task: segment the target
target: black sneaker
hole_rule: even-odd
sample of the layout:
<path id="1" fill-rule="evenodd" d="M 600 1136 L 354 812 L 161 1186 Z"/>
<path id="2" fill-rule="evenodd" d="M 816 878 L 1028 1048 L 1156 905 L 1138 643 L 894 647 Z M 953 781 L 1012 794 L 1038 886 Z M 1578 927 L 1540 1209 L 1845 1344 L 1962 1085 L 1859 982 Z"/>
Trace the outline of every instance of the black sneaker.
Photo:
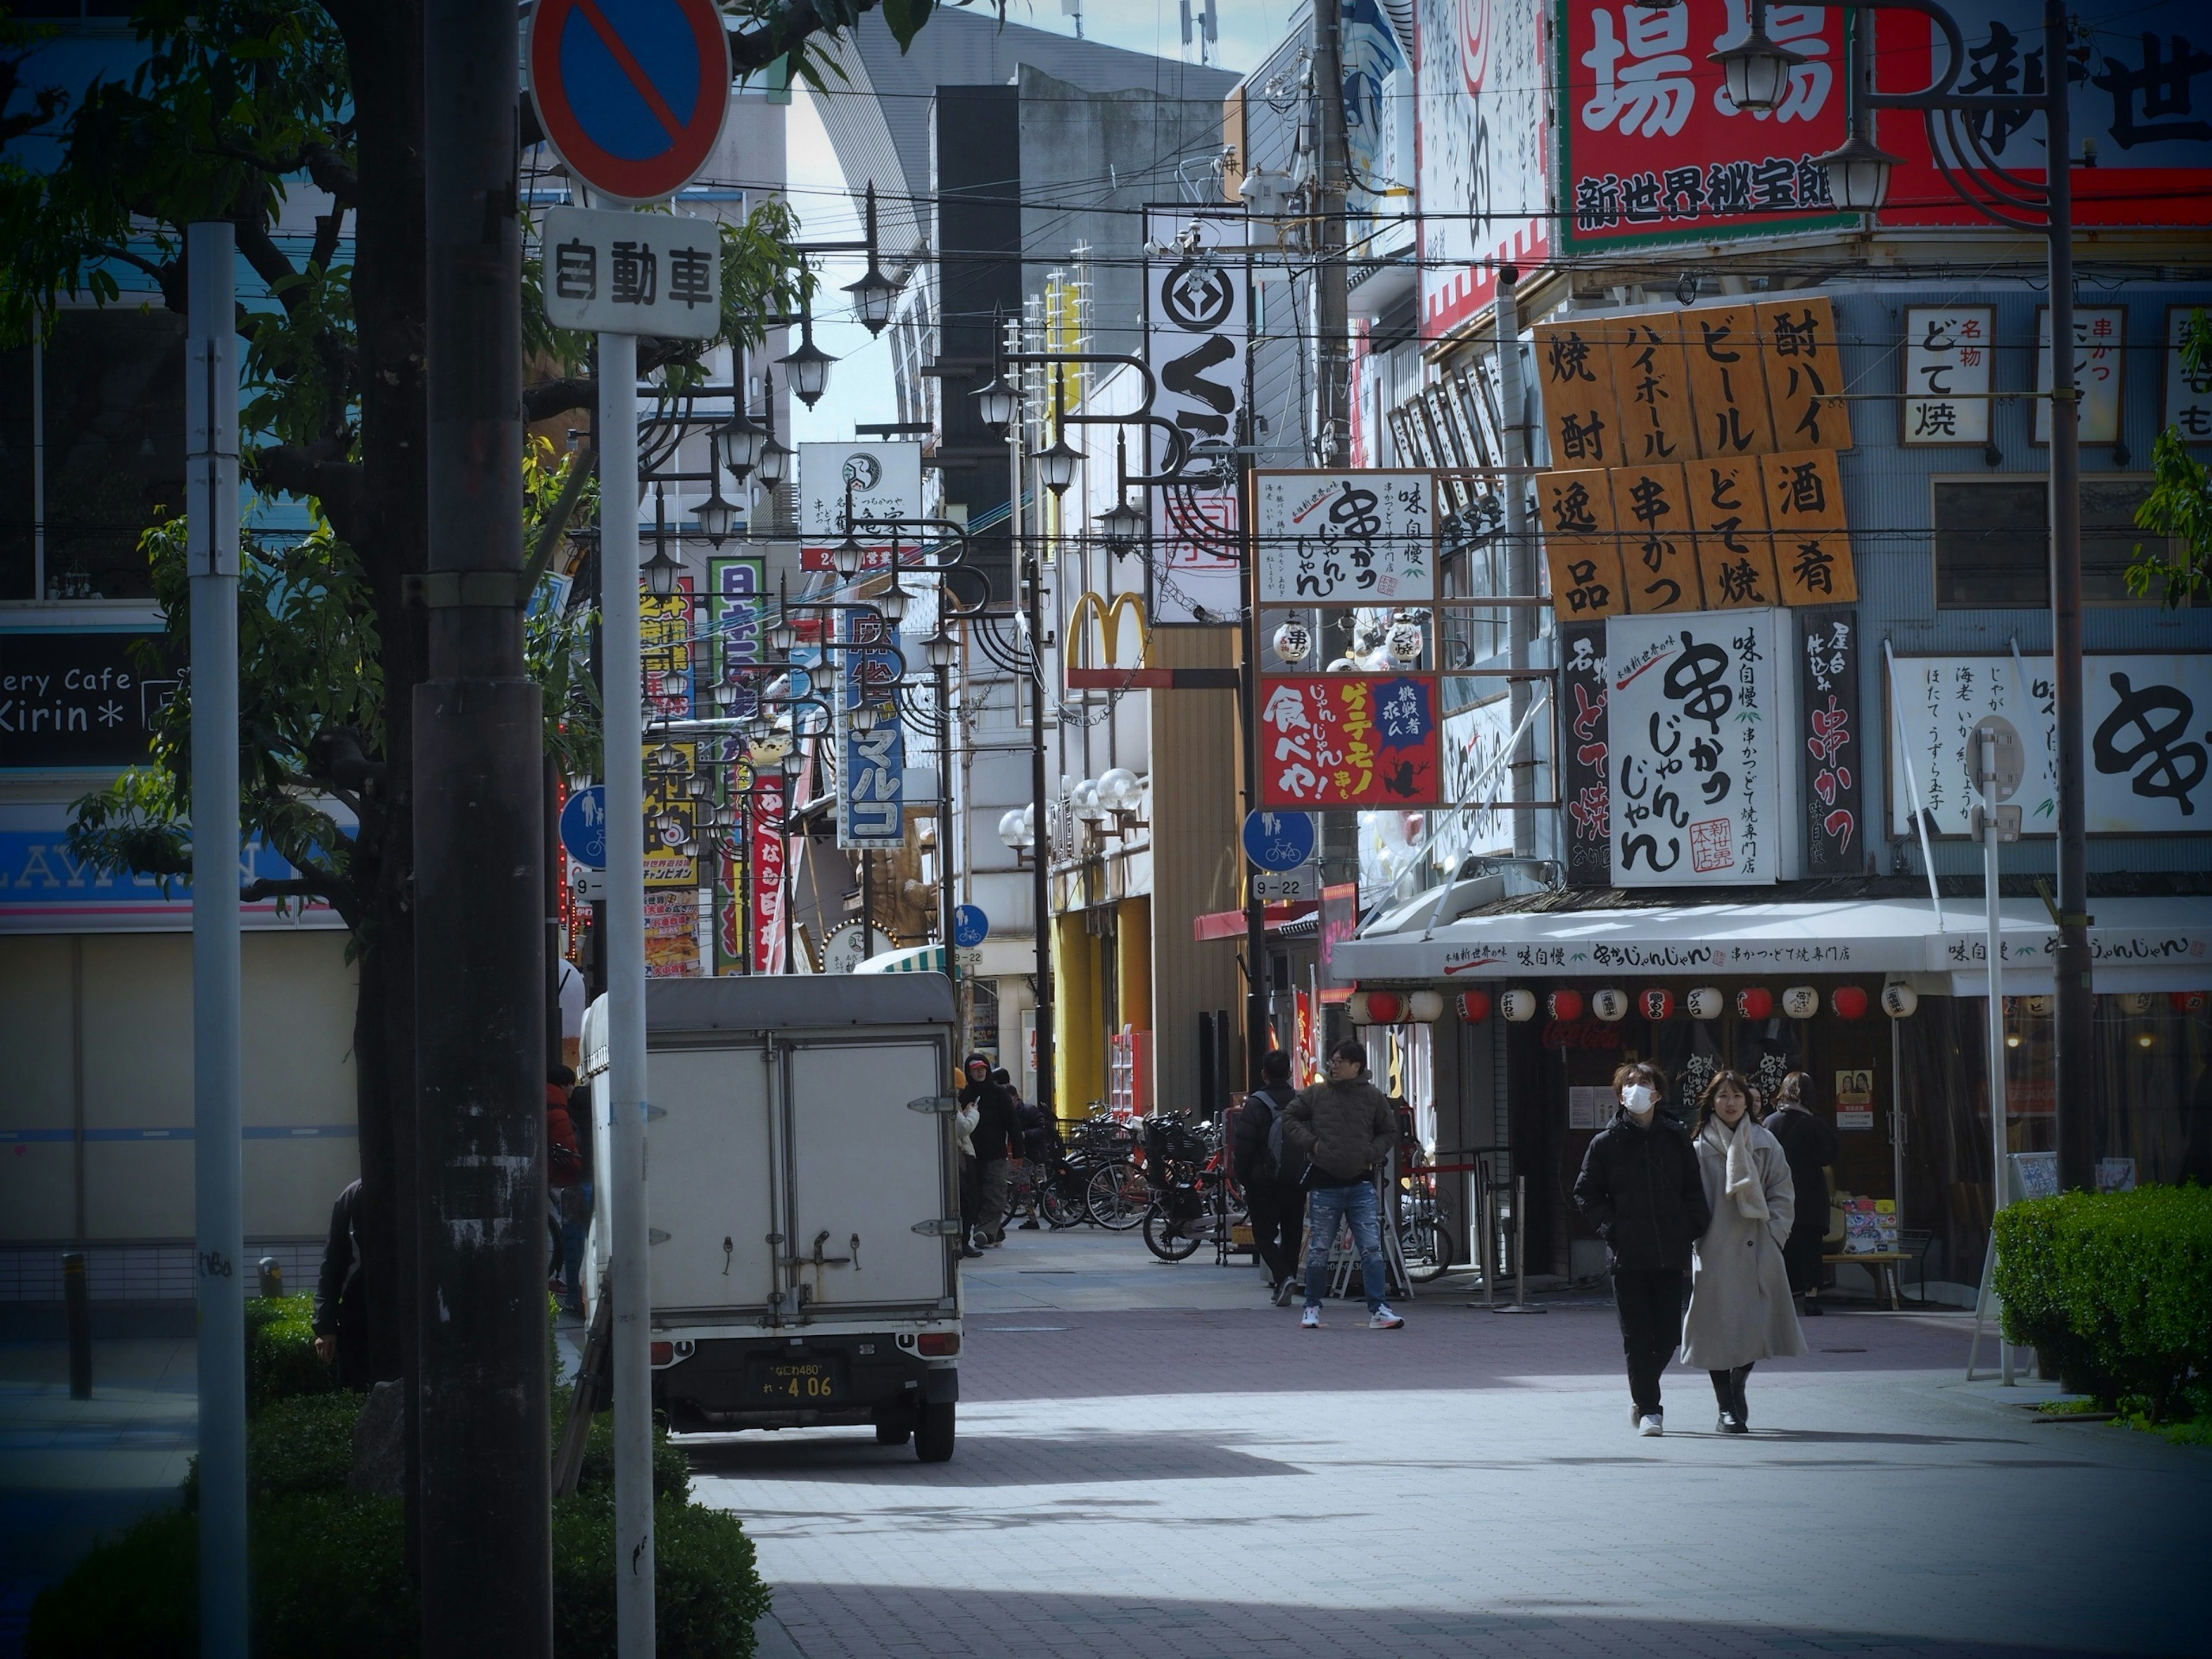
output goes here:
<path id="1" fill-rule="evenodd" d="M 1823 1316 L 1825 1310 L 1819 1297 L 1807 1297 L 1804 1302 L 1803 1311 L 1807 1316 Z"/>
<path id="2" fill-rule="evenodd" d="M 1726 1435 L 1743 1435 L 1748 1432 L 1747 1425 L 1733 1413 L 1724 1411 L 1719 1414 L 1717 1425 L 1717 1432 Z"/>

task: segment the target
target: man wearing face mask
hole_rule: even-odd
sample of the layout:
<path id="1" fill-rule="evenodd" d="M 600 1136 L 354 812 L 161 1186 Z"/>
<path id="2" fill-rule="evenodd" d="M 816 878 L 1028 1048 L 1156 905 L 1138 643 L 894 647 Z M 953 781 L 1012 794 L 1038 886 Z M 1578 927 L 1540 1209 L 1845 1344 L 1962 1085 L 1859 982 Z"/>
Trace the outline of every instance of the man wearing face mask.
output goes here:
<path id="1" fill-rule="evenodd" d="M 1612 1121 L 1590 1141 L 1572 1195 L 1579 1212 L 1608 1245 L 1632 1401 L 1632 1419 L 1644 1437 L 1663 1432 L 1660 1378 L 1680 1335 L 1685 1280 L 1693 1243 L 1704 1235 L 1712 1218 L 1695 1151 L 1687 1133 L 1657 1115 L 1658 1093 L 1644 1065 L 1629 1064 L 1619 1067 L 1613 1079 L 1620 1105 Z"/>

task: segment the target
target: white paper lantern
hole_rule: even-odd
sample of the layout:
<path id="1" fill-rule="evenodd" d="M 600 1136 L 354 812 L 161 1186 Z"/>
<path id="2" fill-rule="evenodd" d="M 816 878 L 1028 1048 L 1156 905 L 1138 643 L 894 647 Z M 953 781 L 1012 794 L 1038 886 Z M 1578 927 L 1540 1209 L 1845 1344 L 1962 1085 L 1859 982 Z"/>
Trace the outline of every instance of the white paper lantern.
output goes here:
<path id="1" fill-rule="evenodd" d="M 1401 666 L 1409 666 L 1419 660 L 1422 654 L 1425 643 L 1422 629 L 1417 623 L 1402 619 L 1392 623 L 1385 634 L 1384 650 L 1393 662 Z"/>
<path id="2" fill-rule="evenodd" d="M 1370 1024 L 1367 993 L 1356 989 L 1346 1000 L 1346 1006 L 1347 1021 L 1352 1025 L 1362 1026 Z"/>
<path id="3" fill-rule="evenodd" d="M 2035 994 L 2024 999 L 2025 1011 L 2030 1017 L 2040 1018 L 2051 1017 L 2053 1010 L 2054 998 L 2049 995 Z"/>
<path id="4" fill-rule="evenodd" d="M 1691 1018 L 1701 1020 L 1710 1020 L 1720 1018 L 1724 1009 L 1725 1002 L 1723 992 L 1717 988 L 1698 987 L 1687 993 L 1686 1006 Z"/>
<path id="5" fill-rule="evenodd" d="M 1881 994 L 1881 1003 L 1884 1012 L 1893 1018 L 1903 1018 L 1911 1016 L 1917 1010 L 1919 994 L 1911 984 L 1902 981 L 1892 981 L 1885 984 Z"/>
<path id="6" fill-rule="evenodd" d="M 1499 1000 L 1500 1010 L 1506 1020 L 1514 1023 L 1524 1023 L 1534 1018 L 1537 1008 L 1537 998 L 1532 991 L 1523 988 L 1515 988 L 1504 992 Z"/>
<path id="7" fill-rule="evenodd" d="M 1407 1017 L 1413 1023 L 1431 1024 L 1440 1018 L 1443 1006 L 1443 999 L 1440 993 L 1431 990 L 1419 990 L 1413 993 L 1408 1000 Z"/>
<path id="8" fill-rule="evenodd" d="M 1312 652 L 1312 637 L 1310 630 L 1303 621 L 1294 619 L 1283 623 L 1276 631 L 1272 640 L 1275 653 L 1285 663 L 1294 665 L 1303 663 Z"/>
<path id="9" fill-rule="evenodd" d="M 1590 1010 L 1598 1020 L 1607 1023 L 1615 1023 L 1625 1018 L 1629 1007 L 1629 997 L 1624 990 L 1607 988 L 1593 992 L 1590 1000 Z"/>
<path id="10" fill-rule="evenodd" d="M 2155 1000 L 2154 994 L 2147 992 L 2130 992 L 2118 994 L 2115 1000 L 2123 1013 L 2138 1016 L 2147 1015 L 2152 1012 Z"/>
<path id="11" fill-rule="evenodd" d="M 1796 986 L 1785 988 L 1781 998 L 1784 1012 L 1790 1018 L 1801 1020 L 1814 1017 L 1819 1011 L 1820 995 L 1816 988 L 1807 986 Z"/>

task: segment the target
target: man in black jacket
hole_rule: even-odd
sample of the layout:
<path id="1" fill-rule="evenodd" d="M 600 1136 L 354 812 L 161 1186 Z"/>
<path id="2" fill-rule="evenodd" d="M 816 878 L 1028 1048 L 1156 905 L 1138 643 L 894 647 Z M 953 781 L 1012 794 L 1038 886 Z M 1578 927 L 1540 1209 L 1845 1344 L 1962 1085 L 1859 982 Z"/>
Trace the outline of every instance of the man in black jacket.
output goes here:
<path id="1" fill-rule="evenodd" d="M 1347 1039 L 1329 1051 L 1328 1080 L 1303 1091 L 1285 1111 L 1283 1142 L 1287 1154 L 1306 1166 L 1310 1231 L 1301 1328 L 1318 1329 L 1329 1256 L 1342 1227 L 1349 1225 L 1360 1261 L 1371 1329 L 1397 1329 L 1405 1323 L 1387 1304 L 1388 1274 L 1380 1244 L 1380 1204 L 1375 1182 L 1397 1143 L 1397 1123 L 1389 1098 L 1367 1079 L 1365 1046 Z"/>
<path id="2" fill-rule="evenodd" d="M 1826 1171 L 1837 1159 L 1841 1146 L 1838 1133 L 1830 1120 L 1814 1112 L 1803 1097 L 1810 1081 L 1802 1071 L 1787 1074 L 1777 1091 L 1776 1105 L 1760 1121 L 1781 1145 L 1789 1163 L 1796 1202 L 1792 1230 L 1782 1248 L 1790 1290 L 1802 1298 L 1802 1311 L 1808 1316 L 1823 1313 L 1820 1300 L 1826 1237 L 1830 1218 L 1830 1200 Z"/>
<path id="3" fill-rule="evenodd" d="M 975 1244 L 993 1247 L 1004 1243 L 1004 1221 L 1008 1211 L 1009 1159 L 1022 1157 L 1022 1127 L 1013 1091 L 993 1080 L 989 1057 L 977 1052 L 968 1056 L 963 1067 L 968 1081 L 958 1097 L 963 1104 L 972 1102 L 978 1107 L 978 1124 L 971 1137 L 978 1167 L 980 1194 Z"/>
<path id="4" fill-rule="evenodd" d="M 362 1183 L 357 1178 L 343 1188 L 334 1204 L 313 1305 L 312 1322 L 316 1356 L 333 1366 L 340 1388 L 367 1390 L 374 1380 L 368 1373 L 367 1322 L 367 1262 L 362 1249 L 360 1219 Z"/>
<path id="5" fill-rule="evenodd" d="M 1573 1188 L 1573 1200 L 1583 1216 L 1608 1244 L 1636 1424 L 1643 1436 L 1658 1436 L 1663 1429 L 1660 1376 L 1680 1339 L 1685 1275 L 1694 1242 L 1704 1235 L 1711 1219 L 1694 1146 L 1686 1132 L 1656 1116 L 1657 1093 L 1640 1066 L 1622 1066 L 1613 1076 L 1620 1107 L 1611 1121 L 1591 1140 Z"/>
<path id="6" fill-rule="evenodd" d="M 1237 1183 L 1246 1195 L 1255 1254 L 1267 1268 L 1275 1305 L 1286 1305 L 1294 1290 L 1305 1206 L 1299 1169 L 1283 1170 L 1269 1150 L 1270 1133 L 1277 1116 L 1296 1098 L 1291 1085 L 1291 1056 L 1279 1049 L 1262 1057 L 1262 1086 L 1247 1095 L 1232 1126 L 1232 1166 Z"/>

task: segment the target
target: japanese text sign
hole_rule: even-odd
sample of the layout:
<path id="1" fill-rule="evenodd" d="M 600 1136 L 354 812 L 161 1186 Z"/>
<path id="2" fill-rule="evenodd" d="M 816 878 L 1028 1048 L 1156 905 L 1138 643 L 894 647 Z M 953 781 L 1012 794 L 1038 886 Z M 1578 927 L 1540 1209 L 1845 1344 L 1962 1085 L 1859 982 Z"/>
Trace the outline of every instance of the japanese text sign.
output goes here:
<path id="1" fill-rule="evenodd" d="M 1243 255 L 1230 252 L 1245 240 L 1243 213 L 1194 213 L 1188 205 L 1148 207 L 1145 212 L 1147 244 L 1177 251 L 1145 262 L 1146 358 L 1158 389 L 1152 412 L 1182 432 L 1188 448 L 1176 483 L 1155 486 L 1152 496 L 1151 610 L 1154 624 L 1233 623 L 1242 606 L 1238 472 L 1235 454 L 1247 389 L 1249 338 L 1249 282 Z M 1151 470 L 1164 471 L 1167 461 L 1149 427 L 1146 440 Z"/>
<path id="2" fill-rule="evenodd" d="M 676 338 L 708 339 L 721 332 L 719 226 L 713 221 L 558 206 L 547 210 L 543 228 L 543 303 L 548 322 L 559 328 Z"/>
<path id="3" fill-rule="evenodd" d="M 1986 306 L 1906 307 L 1903 349 L 1902 442 L 1907 446 L 1986 443 L 1990 431 L 1990 405 L 1995 356 L 1995 309 Z"/>
<path id="4" fill-rule="evenodd" d="M 1559 709 L 1562 796 L 1567 817 L 1566 878 L 1571 887 L 1602 887 L 1611 885 L 1610 776 L 1607 719 L 1609 684 L 1607 670 L 1607 623 L 1576 622 L 1559 624 L 1559 647 L 1561 656 Z"/>
<path id="5" fill-rule="evenodd" d="M 1804 783 L 1799 803 L 1805 822 L 1803 876 L 1810 878 L 1862 874 L 1868 855 L 1864 844 L 1859 681 L 1860 641 L 1856 611 L 1839 608 L 1799 611 L 1798 699 L 1804 753 L 1798 759 Z"/>
<path id="6" fill-rule="evenodd" d="M 2142 654 L 2089 655 L 2083 661 L 2086 821 L 2089 834 L 2202 833 L 2212 817 L 2212 787 L 2206 785 L 2212 763 L 2212 655 Z M 1893 694 L 1899 738 L 1892 750 L 1890 794 L 1893 834 L 1911 833 L 1911 800 L 1916 792 L 1935 835 L 1968 836 L 1973 800 L 1967 742 L 1977 722 L 1992 714 L 2009 720 L 2021 734 L 2027 774 L 2012 800 L 2023 808 L 2022 833 L 2049 835 L 2055 831 L 2057 791 L 2055 702 L 2051 659 L 2007 656 L 1898 658 Z"/>
<path id="7" fill-rule="evenodd" d="M 2083 445 L 2112 445 L 2119 442 L 2124 387 L 2126 310 L 2123 307 L 2083 307 L 2074 312 L 2075 349 L 2072 381 L 2078 396 L 2078 438 Z M 2037 392 L 2033 442 L 2047 446 L 2051 436 L 2051 392 L 2053 386 L 2048 307 L 2037 307 Z"/>
<path id="8" fill-rule="evenodd" d="M 1426 806 L 1439 804 L 1441 780 L 1437 681 L 1433 676 L 1407 674 L 1334 674 L 1324 676 L 1261 678 L 1258 744 L 1263 808 L 1314 809 L 1332 807 Z"/>
<path id="9" fill-rule="evenodd" d="M 2206 314 L 2205 307 L 2169 307 L 2167 311 L 2163 427 L 2178 434 L 2185 446 L 2199 447 L 2212 444 L 2212 368 L 2191 370 L 2184 356 L 2185 332 L 2192 317 Z"/>
<path id="10" fill-rule="evenodd" d="M 884 848 L 902 845 L 903 839 L 903 737 L 896 709 L 895 686 L 878 683 L 886 659 L 895 665 L 896 657 L 886 652 L 848 648 L 839 653 L 839 677 L 844 693 L 837 700 L 836 718 L 839 738 L 836 844 L 845 849 Z M 885 705 L 885 711 L 864 732 L 851 713 L 864 703 Z M 843 635 L 853 646 L 866 643 L 856 636 L 857 612 L 839 612 Z"/>
<path id="11" fill-rule="evenodd" d="M 756 972 L 781 973 L 784 967 L 784 925 L 786 845 L 783 822 L 786 807 L 785 783 L 771 775 L 763 776 L 752 793 L 749 872 L 752 963 Z"/>
<path id="12" fill-rule="evenodd" d="M 694 712 L 694 643 L 690 634 L 691 577 L 679 577 L 677 591 L 665 597 L 651 594 L 641 577 L 640 612 L 641 655 L 647 704 L 656 716 L 683 718 Z"/>
<path id="13" fill-rule="evenodd" d="M 644 884 L 647 889 L 696 889 L 698 884 L 697 859 L 678 849 L 697 836 L 696 805 L 684 791 L 683 780 L 697 768 L 698 744 L 690 741 L 670 744 L 676 756 L 675 766 L 663 769 L 655 758 L 662 744 L 655 740 L 641 746 L 641 762 L 645 770 L 643 801 L 644 830 Z M 673 827 L 665 827 L 659 821 L 665 817 L 673 820 Z"/>
<path id="14" fill-rule="evenodd" d="M 1259 471 L 1255 476 L 1255 568 L 1261 605 L 1429 605 L 1436 597 L 1434 483 L 1424 471 Z"/>
<path id="15" fill-rule="evenodd" d="M 1612 774 L 1610 821 L 1613 880 L 1622 887 L 1771 884 L 1779 872 L 1777 720 L 1779 712 L 1775 613 L 1770 610 L 1679 617 L 1616 617 L 1607 623 Z"/>
<path id="16" fill-rule="evenodd" d="M 1834 7 L 1775 4 L 1765 12 L 1769 37 L 1798 56 L 1781 102 L 1773 111 L 1745 112 L 1729 100 L 1721 68 L 1709 56 L 1748 38 L 1748 0 L 1693 0 L 1664 9 L 1597 0 L 1560 0 L 1558 45 L 1559 202 L 1564 239 L 1570 248 L 1625 246 L 1799 231 L 1838 222 L 1817 157 L 1838 147 L 1844 137 L 1846 93 L 1843 75 L 1844 13 Z"/>
<path id="17" fill-rule="evenodd" d="M 912 441 L 855 443 L 806 441 L 799 444 L 799 519 L 802 569 L 832 570 L 835 551 L 848 533 L 848 502 L 853 524 L 866 526 L 872 520 L 887 527 L 895 520 L 909 521 L 897 534 L 902 569 L 918 562 L 923 532 L 912 523 L 923 514 L 921 445 Z M 862 569 L 889 568 L 894 532 L 888 527 L 872 531 L 863 527 L 856 535 L 863 548 Z"/>

